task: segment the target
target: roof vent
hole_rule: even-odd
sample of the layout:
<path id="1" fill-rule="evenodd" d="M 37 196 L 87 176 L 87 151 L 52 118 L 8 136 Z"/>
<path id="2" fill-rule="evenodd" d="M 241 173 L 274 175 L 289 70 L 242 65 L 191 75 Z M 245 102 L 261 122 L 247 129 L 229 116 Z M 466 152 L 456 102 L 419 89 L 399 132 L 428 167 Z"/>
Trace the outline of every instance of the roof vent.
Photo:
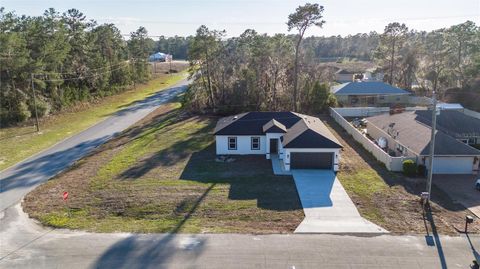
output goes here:
<path id="1" fill-rule="evenodd" d="M 235 116 L 234 115 L 233 120 L 237 120 L 238 118 L 238 116 Z"/>

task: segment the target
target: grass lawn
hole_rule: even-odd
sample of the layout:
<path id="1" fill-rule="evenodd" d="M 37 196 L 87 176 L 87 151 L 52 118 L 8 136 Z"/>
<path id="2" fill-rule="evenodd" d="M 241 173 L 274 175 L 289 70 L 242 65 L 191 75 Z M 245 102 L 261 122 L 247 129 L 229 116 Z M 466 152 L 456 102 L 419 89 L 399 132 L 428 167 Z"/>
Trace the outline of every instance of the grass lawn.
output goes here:
<path id="1" fill-rule="evenodd" d="M 91 126 L 131 103 L 143 99 L 159 90 L 172 85 L 186 77 L 186 72 L 182 72 L 170 75 L 162 75 L 144 85 L 139 85 L 134 89 L 112 96 L 107 97 L 101 100 L 97 104 L 83 105 L 79 105 L 66 112 L 44 118 L 40 122 L 40 132 L 36 134 L 34 126 L 4 128 L 0 129 L 0 171 L 32 155 L 41 151 L 66 138 Z"/>
<path id="2" fill-rule="evenodd" d="M 271 163 L 262 156 L 241 156 L 231 163 L 220 163 L 215 161 L 215 147 L 212 132 L 217 119 L 189 115 L 181 110 L 178 103 L 171 103 L 158 109 L 137 125 L 103 146 L 89 156 L 76 163 L 72 168 L 39 187 L 25 197 L 23 207 L 29 215 L 50 226 L 101 232 L 142 232 L 227 233 L 292 233 L 304 217 L 293 179 L 289 176 L 281 177 L 272 175 Z M 63 191 L 70 191 L 68 206 L 64 204 L 61 197 Z"/>
<path id="3" fill-rule="evenodd" d="M 419 199 L 420 193 L 425 190 L 425 178 L 408 178 L 399 173 L 390 172 L 357 142 L 339 125 L 333 119 L 325 117 L 324 120 L 337 138 L 344 146 L 341 157 L 340 168 L 337 176 L 363 217 L 381 226 L 395 234 L 426 234 L 426 227 L 431 234 L 433 229 L 428 222 L 424 222 L 423 213 Z M 461 205 L 453 201 L 443 192 L 434 185 L 432 191 L 432 209 L 435 228 L 438 233 L 445 234 L 457 234 L 456 229 L 463 229 L 465 215 L 472 214 Z M 476 233 L 480 232 L 480 225 L 473 225 L 468 229 Z"/>

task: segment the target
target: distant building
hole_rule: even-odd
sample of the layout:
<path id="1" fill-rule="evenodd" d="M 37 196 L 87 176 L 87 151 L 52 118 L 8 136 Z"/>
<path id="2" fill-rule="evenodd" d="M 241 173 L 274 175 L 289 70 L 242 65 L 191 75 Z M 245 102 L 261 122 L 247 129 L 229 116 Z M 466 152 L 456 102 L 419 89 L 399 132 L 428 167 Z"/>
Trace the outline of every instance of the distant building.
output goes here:
<path id="1" fill-rule="evenodd" d="M 359 82 L 350 82 L 331 87 L 331 91 L 335 96 L 341 105 L 354 107 L 363 106 L 388 106 L 394 104 L 403 104 L 408 103 L 410 92 L 404 90 L 379 81 L 363 81 Z"/>
<path id="2" fill-rule="evenodd" d="M 356 73 L 357 72 L 353 72 L 342 69 L 339 69 L 335 74 L 335 80 L 340 83 L 352 82 L 354 80 L 354 76 Z"/>
<path id="3" fill-rule="evenodd" d="M 351 82 L 356 81 L 382 81 L 383 79 L 383 73 L 381 72 L 377 72 L 375 71 L 377 70 L 372 68 L 364 71 L 351 71 L 343 69 L 339 69 L 335 74 L 335 81 L 341 83 Z"/>
<path id="4" fill-rule="evenodd" d="M 171 57 L 171 55 L 160 52 L 158 52 L 149 56 L 149 61 L 152 62 L 165 62 L 167 58 L 167 57 Z"/>

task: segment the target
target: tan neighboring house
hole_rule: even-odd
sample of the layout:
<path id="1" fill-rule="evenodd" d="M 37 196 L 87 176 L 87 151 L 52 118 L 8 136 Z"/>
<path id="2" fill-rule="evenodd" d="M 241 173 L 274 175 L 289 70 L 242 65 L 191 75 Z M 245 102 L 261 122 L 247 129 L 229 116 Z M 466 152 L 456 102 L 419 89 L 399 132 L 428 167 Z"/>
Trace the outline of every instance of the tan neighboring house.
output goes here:
<path id="1" fill-rule="evenodd" d="M 480 150 L 473 147 L 480 145 L 480 120 L 467 116 L 460 112 L 456 111 L 442 111 L 437 119 L 437 132 L 435 138 L 435 153 L 433 172 L 436 174 L 478 174 L 479 170 L 480 156 Z M 418 164 L 429 166 L 429 145 L 431 133 L 431 111 L 425 110 L 423 111 L 411 111 L 398 114 L 384 114 L 367 118 L 367 134 L 377 142 L 380 147 L 382 147 L 393 156 L 402 156 L 415 158 Z"/>

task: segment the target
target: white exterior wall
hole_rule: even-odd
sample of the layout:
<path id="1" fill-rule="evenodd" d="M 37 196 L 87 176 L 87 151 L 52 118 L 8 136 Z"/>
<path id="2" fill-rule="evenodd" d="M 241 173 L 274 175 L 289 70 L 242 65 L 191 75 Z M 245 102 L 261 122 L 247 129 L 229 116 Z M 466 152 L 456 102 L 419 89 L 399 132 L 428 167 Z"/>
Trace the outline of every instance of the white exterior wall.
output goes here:
<path id="1" fill-rule="evenodd" d="M 284 160 L 283 158 L 284 166 L 286 171 L 290 171 L 290 161 L 291 153 L 294 152 L 327 152 L 334 153 L 334 158 L 333 163 L 334 167 L 334 171 L 338 171 L 339 169 L 340 153 L 340 149 L 309 149 L 291 148 L 288 148 L 284 149 Z"/>
<path id="2" fill-rule="evenodd" d="M 216 135 L 216 155 L 237 155 L 260 154 L 266 154 L 266 136 L 260 136 L 256 135 L 250 136 L 251 135 L 245 136 L 237 136 L 231 135 L 227 136 L 221 135 Z M 237 137 L 237 150 L 228 150 L 228 137 Z M 260 150 L 251 150 L 251 137 L 260 137 Z"/>
<path id="3" fill-rule="evenodd" d="M 283 159 L 283 147 L 282 147 L 280 139 L 283 135 L 282 133 L 267 133 L 266 136 L 266 158 L 269 159 L 270 159 L 270 139 L 278 139 L 278 144 L 279 148 L 277 149 L 279 157 L 279 159 Z"/>

